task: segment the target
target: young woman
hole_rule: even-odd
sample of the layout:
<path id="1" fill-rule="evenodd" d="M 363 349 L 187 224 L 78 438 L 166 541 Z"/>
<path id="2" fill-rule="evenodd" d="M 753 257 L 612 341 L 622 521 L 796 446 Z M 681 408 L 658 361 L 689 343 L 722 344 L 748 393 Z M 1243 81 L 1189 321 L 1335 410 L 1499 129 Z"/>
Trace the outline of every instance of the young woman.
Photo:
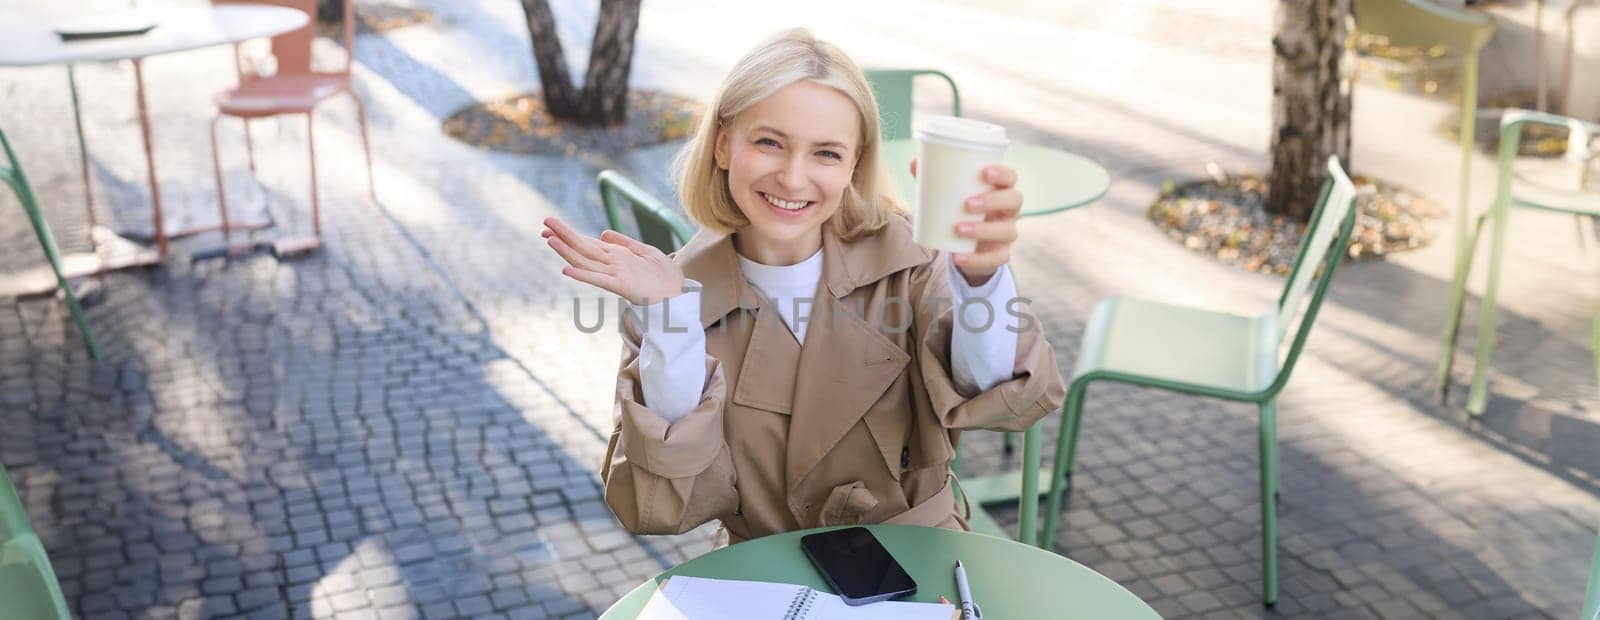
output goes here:
<path id="1" fill-rule="evenodd" d="M 617 383 L 615 423 L 602 473 L 607 503 L 630 532 L 681 533 L 715 518 L 733 541 L 803 528 L 856 523 L 895 523 L 967 529 L 952 490 L 949 466 L 959 429 L 1023 430 L 1061 405 L 1065 393 L 1053 353 L 1006 268 L 1022 201 L 1012 169 L 994 165 L 983 172 L 992 190 L 970 198 L 965 205 L 985 221 L 959 225 L 957 234 L 977 240 L 975 253 L 951 255 L 917 246 L 879 162 L 880 130 L 876 103 L 860 69 L 837 48 L 798 28 L 780 33 L 756 47 L 731 69 L 681 160 L 680 198 L 702 230 L 673 257 L 612 231 L 588 239 L 552 217 L 541 234 L 566 262 L 562 274 L 621 296 L 634 305 L 623 321 L 625 348 Z"/>

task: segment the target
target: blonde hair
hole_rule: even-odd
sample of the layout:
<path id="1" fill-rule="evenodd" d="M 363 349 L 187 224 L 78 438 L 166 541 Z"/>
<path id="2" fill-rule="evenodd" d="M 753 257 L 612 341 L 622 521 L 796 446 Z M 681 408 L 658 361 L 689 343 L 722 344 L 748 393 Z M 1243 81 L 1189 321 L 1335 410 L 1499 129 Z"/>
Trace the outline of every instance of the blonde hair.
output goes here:
<path id="1" fill-rule="evenodd" d="M 679 155 L 676 165 L 679 171 L 679 197 L 689 216 L 702 226 L 720 232 L 730 232 L 750 224 L 736 205 L 728 185 L 727 172 L 716 164 L 715 151 L 719 131 L 728 127 L 740 113 L 790 84 L 804 80 L 835 89 L 852 100 L 860 113 L 860 145 L 851 183 L 842 198 L 839 210 L 830 218 L 836 235 L 845 240 L 854 240 L 876 232 L 888 224 L 892 215 L 902 211 L 897 199 L 890 193 L 893 184 L 880 162 L 881 139 L 877 103 L 862 71 L 848 56 L 832 44 L 817 39 L 807 28 L 793 28 L 777 33 L 748 52 L 728 73 L 686 148 Z"/>

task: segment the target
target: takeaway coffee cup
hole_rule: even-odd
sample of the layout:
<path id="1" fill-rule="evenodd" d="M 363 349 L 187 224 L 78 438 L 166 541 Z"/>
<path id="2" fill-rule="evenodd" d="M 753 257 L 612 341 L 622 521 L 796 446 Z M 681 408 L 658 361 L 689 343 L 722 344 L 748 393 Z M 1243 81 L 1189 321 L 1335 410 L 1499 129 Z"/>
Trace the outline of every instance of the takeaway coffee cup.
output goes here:
<path id="1" fill-rule="evenodd" d="M 965 200 L 990 189 L 981 177 L 984 166 L 1001 162 L 1009 144 L 1004 128 L 994 124 L 948 116 L 935 116 L 923 120 L 916 129 L 918 170 L 915 185 L 915 203 L 913 209 L 914 237 L 916 242 L 930 249 L 967 253 L 974 252 L 976 240 L 956 236 L 955 227 L 961 221 L 983 221 L 983 214 L 966 212 Z"/>

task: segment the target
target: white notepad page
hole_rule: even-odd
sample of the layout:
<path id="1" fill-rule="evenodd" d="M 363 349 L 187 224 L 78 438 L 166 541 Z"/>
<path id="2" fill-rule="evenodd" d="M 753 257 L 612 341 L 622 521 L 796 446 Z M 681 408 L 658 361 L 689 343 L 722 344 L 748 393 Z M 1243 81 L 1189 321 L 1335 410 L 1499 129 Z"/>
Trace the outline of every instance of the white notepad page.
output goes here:
<path id="1" fill-rule="evenodd" d="M 781 583 L 674 576 L 653 595 L 639 616 L 639 620 L 819 620 L 823 619 L 860 620 L 952 620 L 959 611 L 949 604 L 890 601 L 850 607 L 837 595 L 813 590 L 805 586 Z"/>

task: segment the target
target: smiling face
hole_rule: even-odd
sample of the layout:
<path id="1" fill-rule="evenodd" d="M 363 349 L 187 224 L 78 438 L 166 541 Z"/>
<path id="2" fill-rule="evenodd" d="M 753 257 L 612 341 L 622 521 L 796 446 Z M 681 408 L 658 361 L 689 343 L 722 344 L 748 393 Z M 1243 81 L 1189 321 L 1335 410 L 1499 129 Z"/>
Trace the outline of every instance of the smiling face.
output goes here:
<path id="1" fill-rule="evenodd" d="M 815 253 L 821 244 L 821 227 L 837 212 L 853 178 L 859 156 L 861 126 L 860 113 L 850 98 L 833 88 L 802 80 L 788 85 L 743 111 L 718 133 L 715 156 L 718 166 L 727 171 L 728 190 L 749 224 L 735 232 L 735 243 L 741 254 L 763 264 L 782 265 L 795 264 Z"/>

